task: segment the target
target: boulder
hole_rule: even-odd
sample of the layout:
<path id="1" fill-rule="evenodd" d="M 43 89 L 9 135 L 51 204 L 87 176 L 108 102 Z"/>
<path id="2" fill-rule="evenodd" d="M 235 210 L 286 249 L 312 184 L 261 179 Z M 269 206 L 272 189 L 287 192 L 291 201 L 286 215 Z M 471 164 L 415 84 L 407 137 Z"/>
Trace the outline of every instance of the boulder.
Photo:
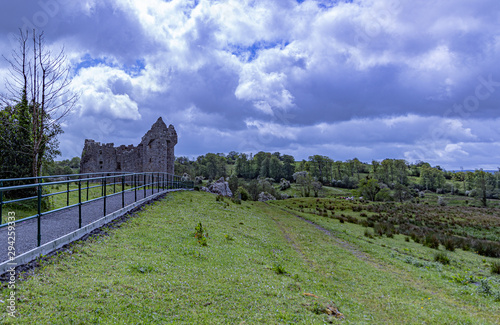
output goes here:
<path id="1" fill-rule="evenodd" d="M 229 197 L 232 197 L 233 195 L 229 187 L 228 181 L 227 183 L 224 178 L 225 177 L 221 177 L 221 178 L 207 187 L 202 187 L 201 190 L 204 191 L 211 193 Z"/>
<path id="2" fill-rule="evenodd" d="M 276 200 L 276 198 L 272 195 L 269 193 L 265 192 L 261 192 L 258 197 L 258 201 L 264 202 L 272 200 Z"/>

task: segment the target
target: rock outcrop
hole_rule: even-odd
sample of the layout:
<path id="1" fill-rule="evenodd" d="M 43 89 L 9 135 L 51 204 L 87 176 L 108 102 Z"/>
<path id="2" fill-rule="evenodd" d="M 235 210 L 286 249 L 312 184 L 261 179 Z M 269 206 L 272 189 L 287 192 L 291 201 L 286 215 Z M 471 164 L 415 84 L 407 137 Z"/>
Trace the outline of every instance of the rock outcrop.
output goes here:
<path id="1" fill-rule="evenodd" d="M 204 191 L 211 193 L 229 197 L 232 197 L 233 195 L 229 187 L 228 181 L 227 183 L 224 178 L 225 177 L 221 177 L 221 178 L 212 184 L 207 187 L 202 187 L 201 190 Z"/>

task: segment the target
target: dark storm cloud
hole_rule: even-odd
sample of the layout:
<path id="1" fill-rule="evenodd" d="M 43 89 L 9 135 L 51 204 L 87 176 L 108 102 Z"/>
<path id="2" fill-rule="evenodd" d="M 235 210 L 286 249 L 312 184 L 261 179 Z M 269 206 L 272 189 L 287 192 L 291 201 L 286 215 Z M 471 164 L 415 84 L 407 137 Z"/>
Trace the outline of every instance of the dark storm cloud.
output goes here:
<path id="1" fill-rule="evenodd" d="M 500 52 L 500 3 L 494 0 L 421 2 L 397 0 L 335 1 L 235 1 L 146 0 L 136 1 L 120 0 L 67 2 L 60 0 L 6 2 L 0 15 L 1 46 L 4 56 L 13 47 L 11 40 L 19 28 L 33 26 L 44 30 L 49 44 L 56 48 L 64 45 L 74 71 L 73 87 L 81 93 L 80 103 L 64 124 L 65 134 L 60 138 L 64 157 L 79 156 L 84 137 L 119 144 L 137 143 L 150 126 L 160 116 L 177 127 L 180 139 L 176 154 L 194 156 L 208 152 L 253 151 L 262 150 L 288 152 L 302 158 L 318 153 L 341 159 L 356 157 L 366 161 L 391 157 L 413 160 L 421 159 L 453 168 L 466 163 L 468 168 L 494 163 L 500 138 L 495 126 L 498 118 L 500 94 L 500 68 L 497 63 Z M 0 66 L 0 76 L 6 76 L 4 62 Z"/>

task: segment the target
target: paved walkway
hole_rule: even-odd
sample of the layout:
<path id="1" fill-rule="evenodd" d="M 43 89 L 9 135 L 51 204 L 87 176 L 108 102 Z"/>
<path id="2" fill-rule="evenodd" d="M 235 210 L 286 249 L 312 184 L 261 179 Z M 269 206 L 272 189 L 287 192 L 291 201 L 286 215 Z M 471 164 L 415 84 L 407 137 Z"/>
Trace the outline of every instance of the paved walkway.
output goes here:
<path id="1" fill-rule="evenodd" d="M 49 213 L 41 217 L 41 244 L 47 243 L 78 229 L 79 224 L 78 206 L 65 210 Z M 16 257 L 26 252 L 37 247 L 37 218 L 25 222 L 17 223 L 15 233 L 16 237 L 15 248 Z M 104 199 L 103 198 L 82 205 L 82 227 L 104 217 Z M 8 259 L 8 240 L 7 227 L 0 229 L 0 264 Z M 109 214 L 122 208 L 122 193 L 106 198 L 106 214 Z M 135 202 L 135 196 L 134 192 L 125 192 L 125 206 Z M 144 199 L 144 189 L 137 192 L 137 200 Z M 147 189 L 146 196 L 149 196 L 153 194 L 151 189 Z M 154 194 L 158 193 L 156 188 Z M 163 192 L 168 192 L 172 190 L 166 190 Z"/>

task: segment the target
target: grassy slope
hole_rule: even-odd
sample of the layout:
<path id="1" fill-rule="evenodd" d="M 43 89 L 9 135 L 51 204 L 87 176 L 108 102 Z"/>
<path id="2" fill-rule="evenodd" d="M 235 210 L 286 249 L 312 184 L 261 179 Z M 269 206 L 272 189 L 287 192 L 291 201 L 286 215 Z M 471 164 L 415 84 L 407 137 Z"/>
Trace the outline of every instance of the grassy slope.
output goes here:
<path id="1" fill-rule="evenodd" d="M 213 195 L 197 192 L 171 193 L 166 199 L 147 208 L 107 237 L 102 237 L 74 246 L 71 253 L 65 253 L 49 262 L 32 277 L 20 284 L 17 292 L 20 317 L 16 323 L 35 324 L 58 323 L 73 324 L 114 323 L 118 324 L 179 323 L 193 324 L 248 323 L 283 324 L 287 323 L 320 324 L 328 319 L 321 311 L 329 304 L 335 304 L 345 316 L 345 323 L 362 324 L 423 324 L 493 324 L 498 321 L 500 305 L 490 298 L 479 295 L 456 284 L 452 284 L 438 271 L 414 267 L 388 255 L 387 245 L 391 239 L 411 246 L 401 238 L 377 240 L 372 244 L 362 237 L 362 227 L 308 214 L 303 215 L 330 230 L 334 237 L 278 208 L 287 201 L 268 204 L 245 202 L 241 205 L 216 201 Z M 201 221 L 209 235 L 207 248 L 199 245 L 193 236 L 194 227 Z M 11 322 L 3 312 L 0 316 L 0 322 Z M 0 299 L 5 301 L 8 293 L 4 288 Z M 414 245 L 407 249 L 421 250 L 421 246 Z M 304 296 L 305 291 L 320 297 Z M 280 269 L 287 274 L 277 274 Z"/>

